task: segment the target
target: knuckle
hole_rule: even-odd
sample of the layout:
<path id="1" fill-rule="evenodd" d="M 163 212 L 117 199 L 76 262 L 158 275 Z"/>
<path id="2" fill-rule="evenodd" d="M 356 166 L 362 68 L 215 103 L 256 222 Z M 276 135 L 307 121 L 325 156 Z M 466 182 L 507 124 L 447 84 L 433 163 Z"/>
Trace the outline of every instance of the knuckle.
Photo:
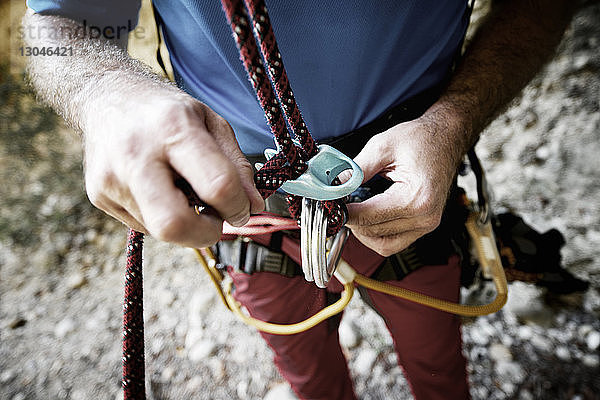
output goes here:
<path id="1" fill-rule="evenodd" d="M 102 194 L 100 190 L 99 190 L 95 187 L 90 185 L 86 185 L 86 190 L 87 196 L 91 204 L 97 208 L 102 209 L 103 209 L 103 200 L 104 196 Z"/>
<path id="2" fill-rule="evenodd" d="M 185 230 L 185 223 L 183 219 L 176 215 L 171 214 L 160 217 L 153 218 L 146 222 L 146 227 L 154 237 L 162 241 L 174 243 L 180 241 Z"/>
<path id="3" fill-rule="evenodd" d="M 397 251 L 394 246 L 391 245 L 388 240 L 383 239 L 379 241 L 379 242 L 376 246 L 376 247 L 375 251 L 379 254 L 385 257 L 388 257 L 396 253 Z"/>
<path id="4" fill-rule="evenodd" d="M 216 229 L 207 229 L 203 231 L 205 235 L 203 239 L 204 243 L 201 247 L 205 247 L 213 245 L 219 241 L 221 237 L 221 231 Z"/>
<path id="5" fill-rule="evenodd" d="M 94 172 L 87 172 L 85 178 L 85 185 L 88 198 L 92 204 L 98 208 L 103 209 L 104 204 L 107 197 L 106 194 L 114 190 L 117 184 L 117 180 L 115 176 L 111 171 L 105 170 L 97 170 Z"/>
<path id="6" fill-rule="evenodd" d="M 429 232 L 433 231 L 434 230 L 440 225 L 441 221 L 441 213 L 433 213 L 435 214 L 429 216 L 426 220 L 425 229 Z"/>
<path id="7" fill-rule="evenodd" d="M 239 192 L 240 186 L 239 180 L 237 174 L 230 168 L 223 170 L 215 177 L 209 180 L 206 187 L 206 201 L 218 203 L 231 199 Z"/>

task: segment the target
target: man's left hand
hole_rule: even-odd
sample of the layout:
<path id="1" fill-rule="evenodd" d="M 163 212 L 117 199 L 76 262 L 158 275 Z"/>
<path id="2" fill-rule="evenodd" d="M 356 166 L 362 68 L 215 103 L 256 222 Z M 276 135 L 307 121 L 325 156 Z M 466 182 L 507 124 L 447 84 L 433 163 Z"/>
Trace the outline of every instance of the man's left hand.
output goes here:
<path id="1" fill-rule="evenodd" d="M 355 160 L 365 173 L 365 182 L 378 174 L 394 182 L 386 191 L 360 203 L 348 204 L 349 220 L 347 224 L 358 239 L 369 248 L 384 256 L 389 256 L 406 248 L 421 236 L 432 231 L 439 225 L 450 187 L 454 178 L 460 154 L 449 142 L 446 129 L 430 119 L 422 118 L 400 124 L 371 138 Z"/>

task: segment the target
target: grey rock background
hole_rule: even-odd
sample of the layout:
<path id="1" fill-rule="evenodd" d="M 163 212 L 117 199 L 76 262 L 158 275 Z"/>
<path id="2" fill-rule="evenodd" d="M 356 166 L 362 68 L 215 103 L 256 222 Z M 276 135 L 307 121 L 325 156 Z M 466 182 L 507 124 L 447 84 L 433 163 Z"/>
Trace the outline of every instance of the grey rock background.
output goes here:
<path id="1" fill-rule="evenodd" d="M 591 288 L 582 295 L 552 296 L 537 287 L 521 283 L 511 284 L 509 304 L 495 315 L 465 321 L 463 335 L 474 399 L 599 399 L 600 293 L 600 4 L 588 3 L 576 16 L 555 57 L 512 106 L 487 129 L 477 147 L 494 192 L 494 209 L 514 209 L 539 230 L 559 228 L 568 240 L 563 252 L 564 265 L 573 273 L 591 282 Z M 0 72 L 0 360 L 0 399 L 120 399 L 120 334 L 125 235 L 125 228 L 89 205 L 82 188 L 80 142 L 49 110 L 37 105 L 14 69 L 17 62 L 12 56 L 11 72 L 3 53 Z M 147 384 L 150 399 L 295 399 L 271 362 L 271 352 L 256 333 L 226 312 L 190 251 L 148 239 L 145 256 L 145 297 Z M 393 351 L 391 339 L 379 317 L 355 297 L 346 311 L 340 331 L 359 399 L 407 399 L 412 398 Z M 16 2 L 0 2 L 2 37 L 13 37 L 15 28 Z M 464 292 L 465 298 L 485 297 L 487 292 Z M 142 44 L 152 49 L 154 39 L 148 34 Z"/>

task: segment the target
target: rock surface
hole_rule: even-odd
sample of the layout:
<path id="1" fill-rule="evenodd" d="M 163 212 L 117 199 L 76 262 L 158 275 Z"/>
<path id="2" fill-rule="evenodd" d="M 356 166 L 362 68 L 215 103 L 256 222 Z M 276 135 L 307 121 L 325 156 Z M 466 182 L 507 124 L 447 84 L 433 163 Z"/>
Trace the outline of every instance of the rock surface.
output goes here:
<path id="1" fill-rule="evenodd" d="M 465 320 L 463 335 L 473 399 L 597 399 L 600 388 L 598 348 L 600 343 L 600 163 L 600 5 L 590 3 L 576 16 L 555 58 L 505 113 L 489 126 L 477 147 L 494 193 L 494 207 L 515 210 L 540 231 L 556 227 L 564 233 L 567 243 L 562 252 L 564 264 L 571 273 L 591 281 L 591 289 L 579 296 L 553 296 L 539 288 L 520 283 L 511 285 L 509 306 L 494 315 Z M 3 91 L 0 103 L 0 178 L 3 182 L 0 215 L 0 399 L 120 399 L 121 348 L 121 309 L 125 228 L 88 205 L 82 188 L 80 146 L 76 136 L 62 127 L 55 116 L 35 104 L 18 79 L 0 80 Z M 272 364 L 272 353 L 257 332 L 243 325 L 224 309 L 191 252 L 147 238 L 145 252 L 145 298 L 147 386 L 148 399 L 291 399 L 296 398 Z M 359 399 L 411 399 L 410 391 L 397 363 L 391 340 L 381 319 L 356 296 L 344 314 L 342 339 Z"/>

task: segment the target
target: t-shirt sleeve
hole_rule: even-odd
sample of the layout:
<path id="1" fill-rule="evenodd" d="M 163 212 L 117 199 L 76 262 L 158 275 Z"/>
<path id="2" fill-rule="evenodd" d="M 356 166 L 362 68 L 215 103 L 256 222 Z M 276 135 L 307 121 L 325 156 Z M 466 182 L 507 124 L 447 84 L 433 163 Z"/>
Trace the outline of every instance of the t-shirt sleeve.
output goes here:
<path id="1" fill-rule="evenodd" d="M 56 15 L 66 17 L 84 23 L 88 26 L 95 26 L 102 30 L 112 28 L 113 33 L 117 31 L 119 27 L 126 27 L 130 32 L 137 24 L 141 0 L 27 0 L 26 2 L 28 7 L 37 13 L 48 15 Z"/>

